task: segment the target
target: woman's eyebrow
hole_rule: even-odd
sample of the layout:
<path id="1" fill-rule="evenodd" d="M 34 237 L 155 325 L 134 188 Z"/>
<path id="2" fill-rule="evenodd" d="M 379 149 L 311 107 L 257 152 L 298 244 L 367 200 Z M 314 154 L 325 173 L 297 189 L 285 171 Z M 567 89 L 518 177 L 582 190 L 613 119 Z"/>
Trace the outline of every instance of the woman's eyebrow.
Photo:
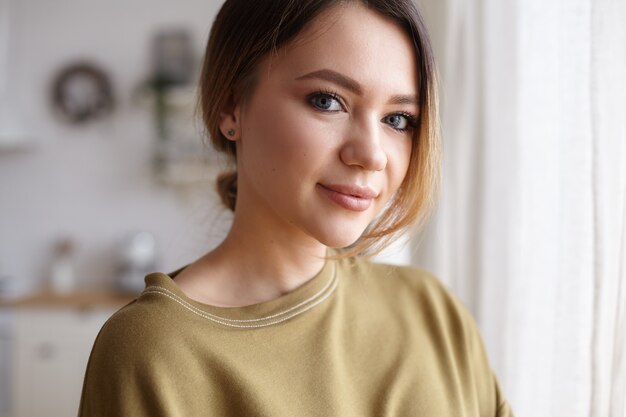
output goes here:
<path id="1" fill-rule="evenodd" d="M 390 104 L 403 105 L 419 105 L 418 99 L 416 95 L 396 95 L 392 96 L 388 103 Z"/>
<path id="2" fill-rule="evenodd" d="M 333 70 L 327 69 L 321 69 L 306 74 L 296 78 L 296 80 L 313 79 L 320 79 L 334 83 L 343 87 L 353 92 L 358 95 L 363 95 L 363 89 L 357 81 L 345 75 Z M 395 95 L 391 97 L 388 103 L 400 105 L 405 104 L 411 105 L 419 103 L 416 95 L 408 95 Z"/>
<path id="3" fill-rule="evenodd" d="M 320 79 L 328 81 L 339 85 L 353 92 L 358 95 L 363 95 L 363 90 L 361 86 L 358 82 L 351 78 L 333 70 L 327 69 L 323 69 L 321 70 L 313 71 L 297 78 L 295 80 L 312 79 Z"/>

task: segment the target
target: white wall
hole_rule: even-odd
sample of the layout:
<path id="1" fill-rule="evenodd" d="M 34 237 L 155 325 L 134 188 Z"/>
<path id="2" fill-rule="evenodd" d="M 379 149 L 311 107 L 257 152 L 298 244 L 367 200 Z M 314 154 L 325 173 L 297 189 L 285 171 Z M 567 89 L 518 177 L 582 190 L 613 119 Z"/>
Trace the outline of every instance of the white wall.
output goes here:
<path id="1" fill-rule="evenodd" d="M 185 192 L 158 185 L 151 175 L 150 160 L 154 138 L 149 111 L 131 101 L 131 91 L 148 74 L 150 39 L 156 28 L 184 25 L 194 33 L 196 50 L 201 53 L 213 18 L 221 2 L 217 0 L 180 0 L 174 1 L 138 0 L 0 0 L 10 4 L 12 28 L 10 63 L 2 76 L 9 77 L 11 106 L 36 144 L 25 151 L 15 152 L 0 151 L 0 275 L 8 275 L 25 283 L 39 284 L 46 278 L 47 264 L 55 238 L 67 235 L 75 239 L 79 246 L 76 255 L 77 276 L 81 287 L 108 286 L 115 278 L 115 251 L 118 241 L 131 231 L 146 230 L 156 235 L 160 248 L 160 268 L 169 271 L 193 259 L 218 241 L 224 230 L 224 220 L 228 218 L 217 203 L 212 182 Z M 63 65 L 80 58 L 90 59 L 105 68 L 113 81 L 117 99 L 115 114 L 107 120 L 84 127 L 68 127 L 54 117 L 47 102 L 51 78 Z M 223 226 L 210 227 L 217 222 Z"/>

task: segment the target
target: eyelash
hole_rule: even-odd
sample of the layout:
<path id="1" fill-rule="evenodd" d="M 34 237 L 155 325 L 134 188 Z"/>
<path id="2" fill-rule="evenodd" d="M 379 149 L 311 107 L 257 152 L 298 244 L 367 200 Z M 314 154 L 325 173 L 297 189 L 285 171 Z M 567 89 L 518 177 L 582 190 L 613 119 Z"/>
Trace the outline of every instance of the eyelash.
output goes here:
<path id="1" fill-rule="evenodd" d="M 333 100 L 337 101 L 344 110 L 346 107 L 337 92 L 332 90 L 327 90 L 321 89 L 307 96 L 307 102 L 314 106 L 316 110 L 323 112 L 336 112 L 333 110 L 324 110 L 312 104 L 312 100 L 320 96 L 324 96 L 328 97 Z M 399 132 L 404 132 L 412 130 L 417 128 L 418 123 L 418 119 L 413 115 L 409 113 L 400 111 L 402 112 L 397 112 L 387 115 L 382 119 L 385 119 L 391 116 L 400 116 L 404 117 L 407 121 L 407 127 L 402 129 L 391 126 L 391 128 Z"/>
<path id="2" fill-rule="evenodd" d="M 413 115 L 409 113 L 405 112 L 397 112 L 385 117 L 387 117 L 397 115 L 399 115 L 405 117 L 407 121 L 407 127 L 403 129 L 402 129 L 393 128 L 397 130 L 397 131 L 404 132 L 415 129 L 418 127 L 418 118 Z"/>
<path id="3" fill-rule="evenodd" d="M 307 97 L 307 101 L 310 103 L 316 98 L 321 96 L 325 96 L 337 101 L 345 111 L 345 106 L 343 102 L 337 92 L 332 90 L 317 90 L 317 91 L 311 94 Z M 315 108 L 323 112 L 328 112 L 328 110 L 319 109 L 318 107 Z"/>

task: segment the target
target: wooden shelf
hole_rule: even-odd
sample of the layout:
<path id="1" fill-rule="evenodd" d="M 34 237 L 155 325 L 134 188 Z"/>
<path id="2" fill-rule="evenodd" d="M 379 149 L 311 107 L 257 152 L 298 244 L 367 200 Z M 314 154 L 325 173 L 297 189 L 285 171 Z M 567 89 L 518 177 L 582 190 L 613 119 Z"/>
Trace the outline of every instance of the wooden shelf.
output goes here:
<path id="1" fill-rule="evenodd" d="M 41 293 L 14 299 L 0 299 L 0 308 L 70 308 L 85 309 L 101 307 L 109 307 L 122 306 L 135 299 L 138 295 L 110 292 L 77 292 L 67 294 L 45 293 Z"/>

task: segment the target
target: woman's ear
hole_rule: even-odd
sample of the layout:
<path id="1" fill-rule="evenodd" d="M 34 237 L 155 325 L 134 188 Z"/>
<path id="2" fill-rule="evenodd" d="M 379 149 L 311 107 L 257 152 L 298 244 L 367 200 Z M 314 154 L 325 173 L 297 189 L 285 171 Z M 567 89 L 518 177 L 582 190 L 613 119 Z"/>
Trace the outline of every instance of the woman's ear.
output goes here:
<path id="1" fill-rule="evenodd" d="M 225 138 L 232 141 L 236 141 L 241 137 L 240 112 L 241 105 L 235 103 L 231 95 L 220 114 L 220 118 L 219 127 L 221 132 Z"/>

